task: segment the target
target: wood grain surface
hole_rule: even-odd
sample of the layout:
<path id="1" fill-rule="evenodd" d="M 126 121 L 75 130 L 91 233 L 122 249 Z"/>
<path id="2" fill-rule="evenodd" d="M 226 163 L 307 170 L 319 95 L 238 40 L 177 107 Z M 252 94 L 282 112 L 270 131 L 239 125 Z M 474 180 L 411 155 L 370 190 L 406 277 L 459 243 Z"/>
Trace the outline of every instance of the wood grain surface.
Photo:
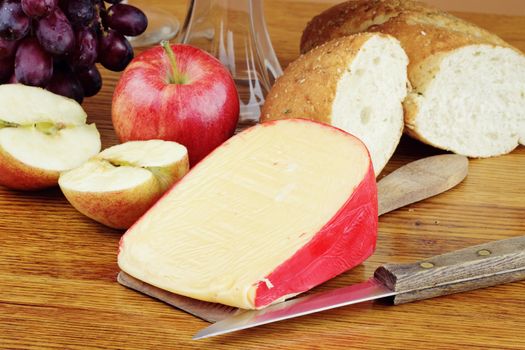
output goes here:
<path id="1" fill-rule="evenodd" d="M 397 306 L 364 303 L 196 342 L 190 337 L 208 323 L 119 285 L 116 281 L 117 271 L 116 254 L 121 232 L 104 227 L 81 215 L 69 205 L 58 189 L 29 193 L 0 189 L 0 349 L 101 349 L 254 349 L 271 347 L 277 349 L 451 349 L 468 348 L 491 349 L 525 349 L 525 337 L 522 329 L 525 322 L 525 281 Z M 379 265 L 386 263 L 407 263 L 461 248 L 494 240 L 519 236 L 525 234 L 525 147 L 520 147 L 511 154 L 496 158 L 471 160 L 468 178 L 457 187 L 441 195 L 382 216 L 380 220 L 378 248 L 367 262 L 315 289 L 319 291 L 362 281 L 369 277 Z M 284 67 L 297 56 L 301 30 L 312 16 L 327 7 L 326 3 L 291 2 L 266 0 L 268 28 L 278 56 Z M 110 111 L 112 92 L 119 75 L 104 71 L 104 87 L 100 94 L 84 103 L 90 121 L 95 122 L 101 132 L 104 148 L 118 141 L 111 127 Z M 458 15 L 496 33 L 519 48 L 525 51 L 525 17 L 459 13 Z M 385 170 L 385 174 L 410 161 L 442 152 L 404 138 L 395 156 Z M 143 1 L 149 5 L 164 7 L 181 19 L 186 9 L 186 1 Z"/>

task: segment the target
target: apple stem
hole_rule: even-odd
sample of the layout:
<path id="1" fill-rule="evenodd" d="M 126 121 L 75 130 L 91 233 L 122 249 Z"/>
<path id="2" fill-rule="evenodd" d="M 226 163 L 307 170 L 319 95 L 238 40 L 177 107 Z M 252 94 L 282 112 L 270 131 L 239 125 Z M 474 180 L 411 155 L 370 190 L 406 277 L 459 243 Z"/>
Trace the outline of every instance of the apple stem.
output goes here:
<path id="1" fill-rule="evenodd" d="M 186 77 L 182 74 L 181 73 L 178 68 L 176 58 L 172 48 L 168 40 L 164 40 L 161 42 L 161 46 L 165 49 L 164 50 L 167 55 L 171 65 L 172 69 L 172 71 L 169 77 L 169 82 L 172 84 L 185 84 L 186 82 Z"/>

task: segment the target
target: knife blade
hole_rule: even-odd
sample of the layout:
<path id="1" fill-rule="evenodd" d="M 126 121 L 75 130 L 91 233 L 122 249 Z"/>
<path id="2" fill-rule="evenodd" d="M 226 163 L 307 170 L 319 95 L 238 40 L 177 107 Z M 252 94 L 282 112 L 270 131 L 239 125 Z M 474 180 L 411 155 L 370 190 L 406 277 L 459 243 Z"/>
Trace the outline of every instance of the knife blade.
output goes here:
<path id="1" fill-rule="evenodd" d="M 378 181 L 378 216 L 444 192 L 454 187 L 464 179 L 468 172 L 468 159 L 463 156 L 452 154 L 445 154 L 425 158 L 414 161 L 400 167 Z M 240 311 L 236 308 L 194 299 L 168 292 L 139 280 L 121 271 L 117 277 L 117 281 L 124 286 L 155 298 L 195 316 L 209 322 L 218 322 Z"/>
<path id="2" fill-rule="evenodd" d="M 517 281 L 525 279 L 525 236 L 487 243 L 441 255 L 412 264 L 387 264 L 379 267 L 372 278 L 365 282 L 320 293 L 310 295 L 275 304 L 261 310 L 245 311 L 218 322 L 198 332 L 192 339 L 202 339 L 292 318 L 371 300 L 393 297 L 392 301 L 394 305 L 414 301 Z"/>

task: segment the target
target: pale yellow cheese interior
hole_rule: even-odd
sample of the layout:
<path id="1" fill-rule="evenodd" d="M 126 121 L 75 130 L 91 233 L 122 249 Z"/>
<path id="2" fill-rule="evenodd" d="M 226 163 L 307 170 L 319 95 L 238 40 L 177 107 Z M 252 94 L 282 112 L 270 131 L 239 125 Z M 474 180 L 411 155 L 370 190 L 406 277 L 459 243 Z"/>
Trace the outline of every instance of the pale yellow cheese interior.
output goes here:
<path id="1" fill-rule="evenodd" d="M 123 238 L 118 261 L 121 269 L 139 279 L 168 291 L 198 299 L 246 308 L 254 308 L 255 286 L 306 243 L 331 219 L 349 198 L 368 170 L 369 161 L 365 147 L 358 141 L 335 129 L 306 121 L 284 120 L 268 126 L 258 126 L 233 138 L 198 165 L 167 195 L 156 204 Z M 264 281 L 271 285 L 279 281 Z"/>

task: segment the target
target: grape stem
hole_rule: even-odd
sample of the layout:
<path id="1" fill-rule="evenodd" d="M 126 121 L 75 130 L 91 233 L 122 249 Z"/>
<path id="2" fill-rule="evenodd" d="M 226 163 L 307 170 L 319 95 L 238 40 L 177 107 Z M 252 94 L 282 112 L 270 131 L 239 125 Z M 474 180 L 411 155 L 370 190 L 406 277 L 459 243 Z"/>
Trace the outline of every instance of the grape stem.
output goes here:
<path id="1" fill-rule="evenodd" d="M 179 71 L 175 55 L 175 54 L 168 40 L 162 40 L 161 45 L 164 49 L 165 52 L 168 57 L 172 70 L 171 74 L 169 76 L 169 84 L 186 84 L 187 80 L 186 76 Z"/>

